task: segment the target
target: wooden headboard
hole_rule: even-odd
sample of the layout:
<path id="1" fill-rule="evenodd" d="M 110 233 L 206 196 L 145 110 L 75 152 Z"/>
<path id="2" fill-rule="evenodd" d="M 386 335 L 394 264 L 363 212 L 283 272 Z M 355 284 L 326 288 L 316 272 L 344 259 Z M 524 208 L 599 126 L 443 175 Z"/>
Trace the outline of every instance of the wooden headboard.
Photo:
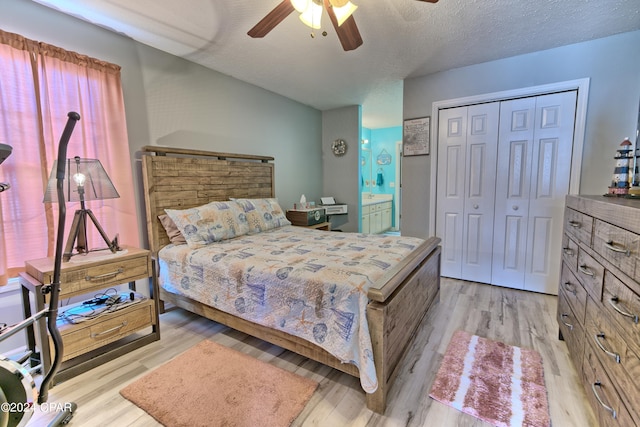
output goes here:
<path id="1" fill-rule="evenodd" d="M 157 216 L 165 213 L 163 209 L 185 209 L 206 204 L 213 201 L 223 201 L 231 198 L 264 198 L 275 197 L 273 157 L 210 152 L 198 150 L 152 146 L 143 146 L 142 166 L 149 246 L 153 255 L 170 242 Z"/>

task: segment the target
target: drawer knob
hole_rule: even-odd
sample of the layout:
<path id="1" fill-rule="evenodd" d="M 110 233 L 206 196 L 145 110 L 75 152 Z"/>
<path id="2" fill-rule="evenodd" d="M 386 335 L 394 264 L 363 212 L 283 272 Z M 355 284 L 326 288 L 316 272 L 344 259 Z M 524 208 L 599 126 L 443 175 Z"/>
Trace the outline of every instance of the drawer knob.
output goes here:
<path id="1" fill-rule="evenodd" d="M 566 248 L 563 248 L 563 252 L 567 255 L 570 256 L 574 256 L 575 253 L 573 249 L 568 247 L 564 247 Z"/>
<path id="2" fill-rule="evenodd" d="M 578 267 L 578 270 L 582 273 L 588 276 L 594 277 L 595 275 L 595 274 L 590 268 L 585 265 L 582 265 Z"/>
<path id="3" fill-rule="evenodd" d="M 619 300 L 618 296 L 614 296 L 610 298 L 609 303 L 615 311 L 622 315 L 633 319 L 633 322 L 637 324 L 639 321 L 639 316 L 636 314 L 631 313 L 627 310 L 619 307 Z"/>
<path id="4" fill-rule="evenodd" d="M 574 228 L 579 228 L 581 227 L 581 223 L 577 221 L 568 221 L 569 225 Z"/>
<path id="5" fill-rule="evenodd" d="M 620 363 L 621 361 L 620 355 L 618 353 L 612 352 L 606 349 L 600 340 L 601 338 L 605 339 L 605 335 L 604 333 L 600 333 L 595 335 L 594 334 L 594 339 L 597 345 L 604 353 L 613 358 L 616 360 L 616 363 Z"/>
<path id="6" fill-rule="evenodd" d="M 568 323 L 563 320 L 561 322 L 566 326 L 570 329 L 568 330 L 573 330 L 573 325 Z M 561 319 L 564 319 L 568 317 L 568 314 L 564 313 L 562 314 L 561 315 Z"/>
<path id="7" fill-rule="evenodd" d="M 612 414 L 612 418 L 615 419 L 617 418 L 617 414 L 615 410 L 611 407 L 605 404 L 600 397 L 596 389 L 596 387 L 602 387 L 601 382 L 597 381 L 592 384 L 592 389 L 593 393 L 600 405 Z"/>
<path id="8" fill-rule="evenodd" d="M 630 256 L 630 250 L 628 249 L 623 245 L 612 241 L 607 241 L 609 242 L 605 242 L 605 247 L 606 247 L 610 250 L 617 253 L 624 253 L 627 257 Z"/>

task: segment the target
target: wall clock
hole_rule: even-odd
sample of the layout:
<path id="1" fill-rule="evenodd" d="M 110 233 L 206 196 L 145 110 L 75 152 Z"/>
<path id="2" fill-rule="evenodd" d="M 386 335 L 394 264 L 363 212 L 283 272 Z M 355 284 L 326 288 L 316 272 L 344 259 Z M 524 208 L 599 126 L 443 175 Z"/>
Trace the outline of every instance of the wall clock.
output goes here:
<path id="1" fill-rule="evenodd" d="M 345 141 L 341 139 L 336 139 L 332 144 L 332 150 L 335 156 L 341 156 L 345 154 L 347 149 L 347 145 Z"/>

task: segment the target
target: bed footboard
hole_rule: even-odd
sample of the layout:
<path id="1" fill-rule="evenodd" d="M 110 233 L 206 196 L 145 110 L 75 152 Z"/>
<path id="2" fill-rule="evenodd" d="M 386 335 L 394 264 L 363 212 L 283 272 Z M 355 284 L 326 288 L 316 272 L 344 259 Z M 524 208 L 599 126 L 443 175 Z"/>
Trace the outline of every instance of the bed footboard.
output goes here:
<path id="1" fill-rule="evenodd" d="M 403 279 L 396 284 L 392 280 L 384 286 L 393 286 L 393 292 L 385 294 L 384 301 L 371 301 L 366 309 L 372 341 L 377 376 L 379 385 L 375 393 L 367 394 L 367 407 L 375 412 L 384 413 L 388 391 L 399 370 L 400 363 L 420 324 L 431 306 L 439 300 L 440 276 L 440 262 L 441 250 L 439 246 L 440 239 L 434 237 L 426 241 L 421 250 L 428 254 L 425 258 L 419 257 L 405 261 L 404 267 L 393 273 Z"/>

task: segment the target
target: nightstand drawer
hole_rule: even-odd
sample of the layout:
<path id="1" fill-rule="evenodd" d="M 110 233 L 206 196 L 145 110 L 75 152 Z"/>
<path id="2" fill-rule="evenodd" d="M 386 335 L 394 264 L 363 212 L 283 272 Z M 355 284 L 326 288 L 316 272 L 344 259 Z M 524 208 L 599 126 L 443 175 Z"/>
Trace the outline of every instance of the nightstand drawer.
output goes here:
<path id="1" fill-rule="evenodd" d="M 152 325 L 154 317 L 153 312 L 152 300 L 146 300 L 139 303 L 96 319 L 78 324 L 64 323 L 58 325 L 64 344 L 63 361 L 67 360 L 118 340 L 136 331 Z"/>
<path id="2" fill-rule="evenodd" d="M 149 251 L 135 248 L 125 248 L 126 254 L 111 254 L 107 252 L 98 256 L 92 254 L 88 256 L 78 255 L 62 265 L 60 277 L 60 299 L 108 287 L 149 277 L 150 265 Z M 50 258 L 36 260 L 26 262 L 26 272 L 43 284 L 50 284 L 53 280 L 53 264 Z M 92 256 L 96 257 L 96 261 L 91 261 Z"/>
<path id="3" fill-rule="evenodd" d="M 64 271 L 61 275 L 60 280 L 61 286 L 60 297 L 63 298 L 68 295 L 72 294 L 89 292 L 94 289 L 101 289 L 110 286 L 129 282 L 148 277 L 149 268 L 147 267 L 148 257 L 144 256 L 131 259 L 125 259 L 106 263 L 102 265 L 97 265 L 72 271 Z"/>

